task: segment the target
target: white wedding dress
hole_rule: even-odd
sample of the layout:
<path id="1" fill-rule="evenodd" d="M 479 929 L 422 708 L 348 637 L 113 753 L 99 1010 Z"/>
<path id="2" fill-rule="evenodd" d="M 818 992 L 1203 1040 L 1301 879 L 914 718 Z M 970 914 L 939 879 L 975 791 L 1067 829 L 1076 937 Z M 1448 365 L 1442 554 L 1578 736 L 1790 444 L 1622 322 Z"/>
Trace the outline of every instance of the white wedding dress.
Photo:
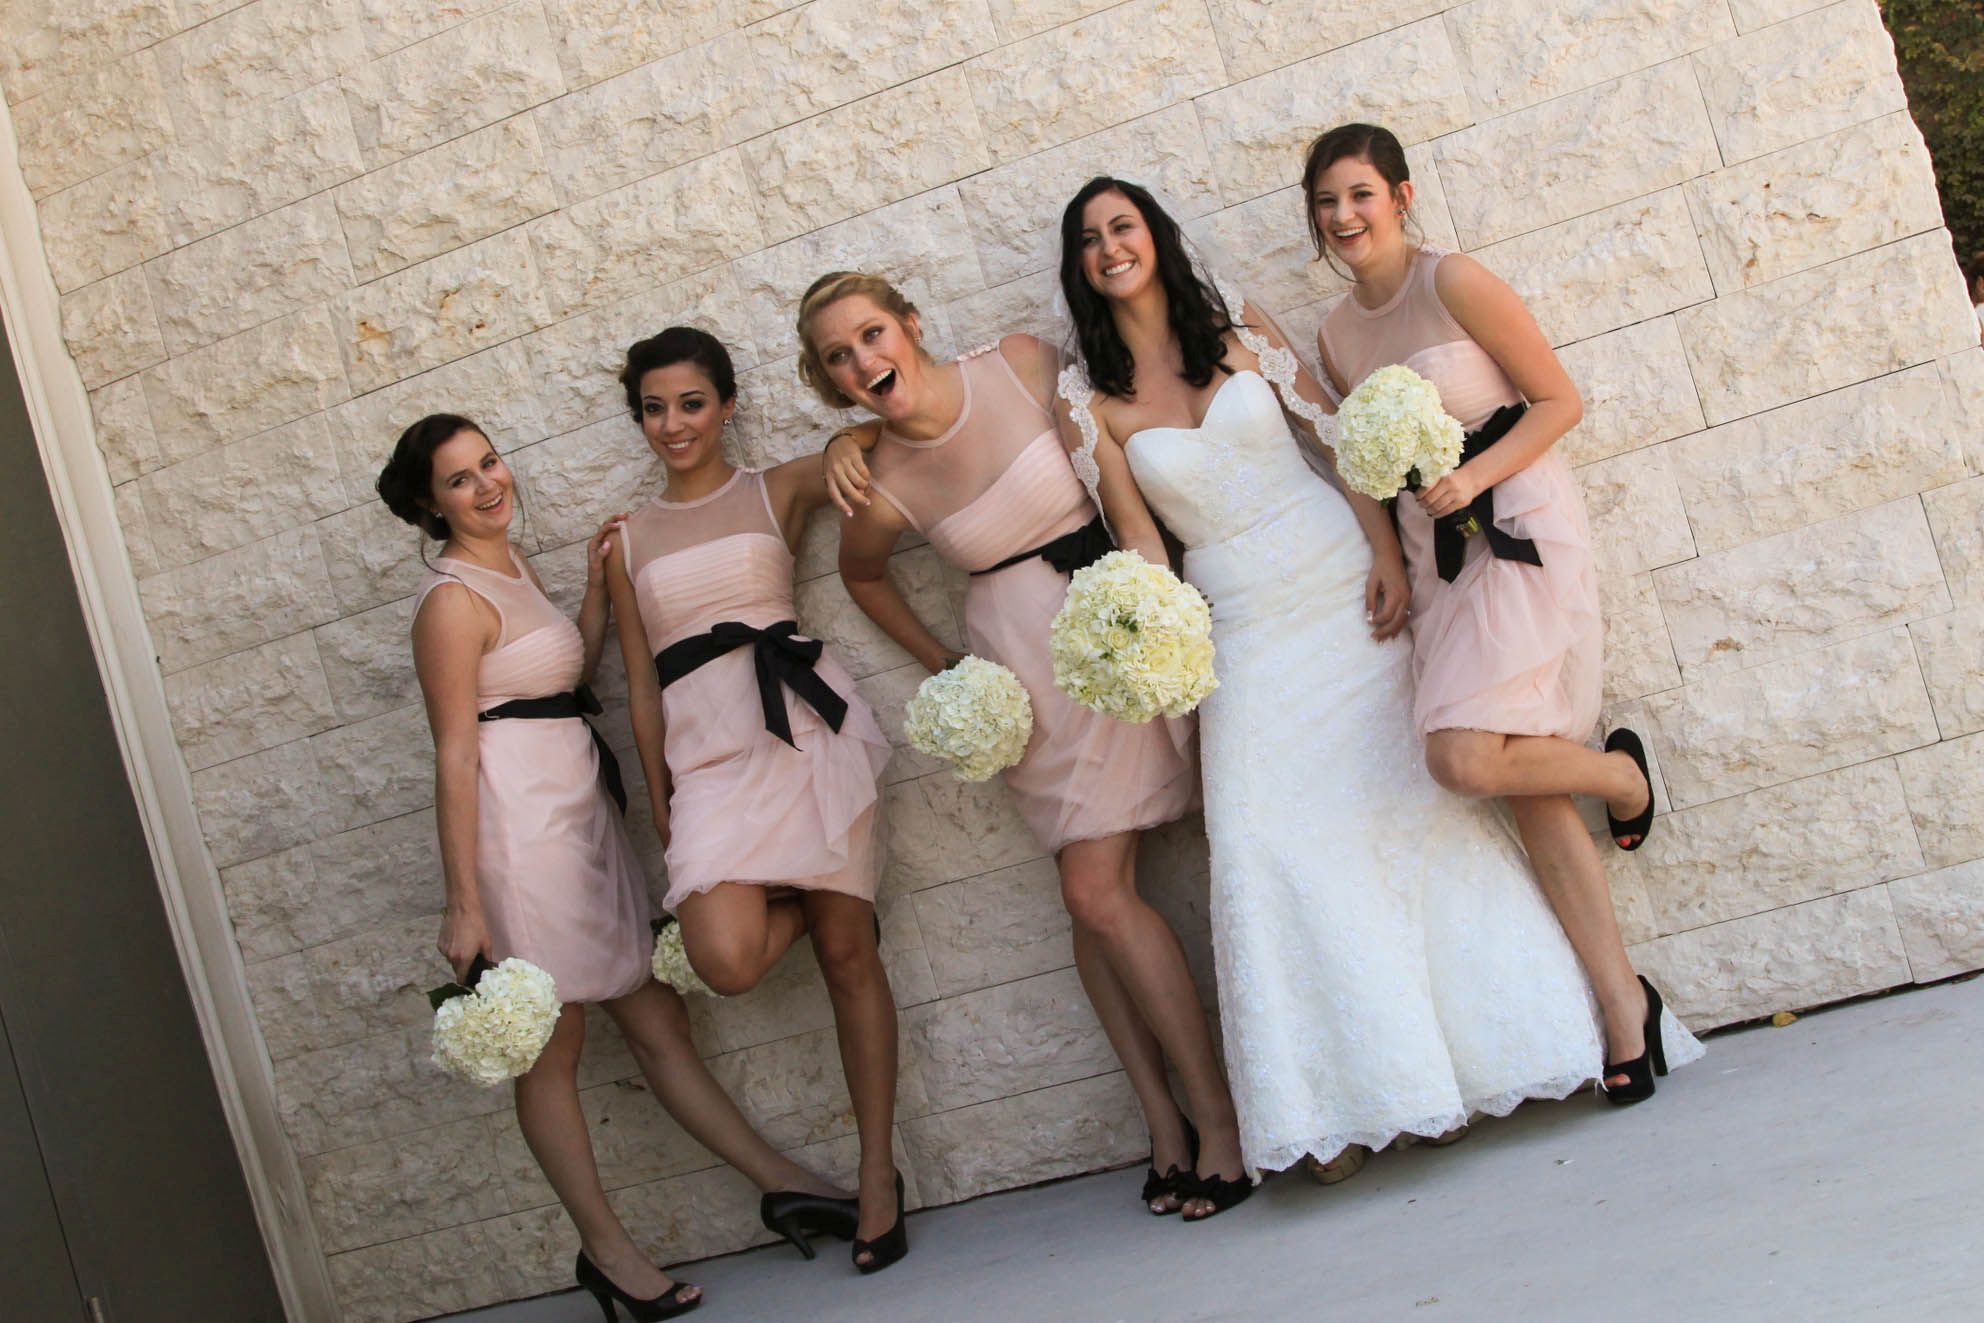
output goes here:
<path id="1" fill-rule="evenodd" d="M 1561 1098 L 1600 1073 L 1604 1048 L 1588 983 L 1518 844 L 1492 808 L 1453 797 L 1430 780 L 1413 722 L 1409 641 L 1373 642 L 1362 606 L 1371 552 L 1347 501 L 1303 460 L 1270 381 L 1244 370 L 1224 379 L 1200 428 L 1147 428 L 1126 442 L 1128 461 L 1146 502 L 1185 545 L 1184 575 L 1210 599 L 1220 686 L 1199 709 L 1207 830 L 1211 846 L 1211 915 L 1225 1053 L 1249 1169 L 1285 1169 L 1309 1153 L 1326 1160 L 1352 1142 L 1379 1148 L 1403 1132 L 1435 1137 L 1480 1112 L 1503 1116 L 1526 1098 Z M 1670 1016 L 1666 1019 L 1669 1065 L 1694 1059 L 1702 1050 Z"/>

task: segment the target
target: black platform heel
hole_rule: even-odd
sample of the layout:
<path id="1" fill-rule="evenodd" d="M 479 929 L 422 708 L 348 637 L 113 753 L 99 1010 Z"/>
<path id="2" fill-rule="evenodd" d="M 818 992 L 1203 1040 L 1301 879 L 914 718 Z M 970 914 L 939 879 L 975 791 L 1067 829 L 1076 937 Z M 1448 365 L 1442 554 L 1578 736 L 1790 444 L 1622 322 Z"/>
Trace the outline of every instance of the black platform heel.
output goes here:
<path id="1" fill-rule="evenodd" d="M 1176 1198 L 1180 1196 L 1181 1183 L 1196 1165 L 1200 1148 L 1199 1136 L 1189 1119 L 1183 1119 L 1188 1149 L 1188 1161 L 1183 1169 L 1174 1164 L 1161 1174 L 1155 1168 L 1154 1151 L 1149 1161 L 1141 1194 L 1142 1203 L 1153 1216 L 1166 1216 L 1179 1212 L 1178 1207 L 1161 1211 L 1150 1206 L 1154 1200 L 1167 1197 Z"/>
<path id="2" fill-rule="evenodd" d="M 1663 1003 L 1659 993 L 1642 974 L 1639 978 L 1647 998 L 1647 1013 L 1644 1030 L 1646 1048 L 1640 1056 L 1625 1062 L 1605 1064 L 1600 1086 L 1607 1100 L 1616 1105 L 1626 1105 L 1649 1099 L 1655 1092 L 1655 1076 L 1667 1076 L 1668 1069 L 1661 1029 Z M 1604 1081 L 1620 1073 L 1628 1077 L 1626 1083 L 1612 1088 Z"/>
<path id="3" fill-rule="evenodd" d="M 855 1238 L 852 1244 L 851 1255 L 859 1272 L 866 1275 L 881 1271 L 903 1258 L 910 1248 L 906 1229 L 905 1190 L 903 1177 L 898 1170 L 895 1183 L 898 1208 L 896 1220 L 889 1230 L 880 1237 L 871 1241 Z M 864 1252 L 871 1256 L 868 1262 L 862 1263 L 859 1258 Z"/>
<path id="4" fill-rule="evenodd" d="M 1646 783 L 1648 799 L 1643 811 L 1628 819 L 1619 819 L 1612 816 L 1608 807 L 1606 816 L 1609 832 L 1616 847 L 1625 852 L 1635 851 L 1644 843 L 1654 817 L 1654 793 L 1643 744 L 1636 732 L 1622 727 L 1612 731 L 1607 737 L 1604 748 L 1607 752 L 1624 751 L 1633 759 Z M 1620 837 L 1633 837 L 1632 845 L 1622 844 Z"/>
<path id="5" fill-rule="evenodd" d="M 607 1323 L 619 1323 L 615 1303 L 624 1307 L 635 1323 L 651 1323 L 685 1314 L 699 1307 L 704 1298 L 699 1294 L 684 1300 L 683 1293 L 697 1289 L 691 1283 L 680 1281 L 662 1295 L 646 1300 L 633 1297 L 614 1284 L 581 1250 L 577 1256 L 575 1274 L 577 1285 L 589 1291 L 600 1305 Z"/>
<path id="6" fill-rule="evenodd" d="M 767 1229 L 784 1237 L 810 1262 L 817 1254 L 807 1238 L 808 1234 L 833 1235 L 842 1240 L 852 1240 L 858 1225 L 858 1201 L 792 1191 L 766 1192 L 761 1198 L 760 1210 L 761 1221 Z"/>
<path id="7" fill-rule="evenodd" d="M 1213 1203 L 1212 1211 L 1195 1217 L 1188 1215 L 1183 1220 L 1194 1223 L 1206 1220 L 1243 1202 L 1254 1192 L 1254 1186 L 1247 1174 L 1233 1179 L 1216 1176 L 1202 1176 L 1192 1173 L 1182 1177 L 1179 1193 L 1183 1201 L 1202 1199 Z"/>

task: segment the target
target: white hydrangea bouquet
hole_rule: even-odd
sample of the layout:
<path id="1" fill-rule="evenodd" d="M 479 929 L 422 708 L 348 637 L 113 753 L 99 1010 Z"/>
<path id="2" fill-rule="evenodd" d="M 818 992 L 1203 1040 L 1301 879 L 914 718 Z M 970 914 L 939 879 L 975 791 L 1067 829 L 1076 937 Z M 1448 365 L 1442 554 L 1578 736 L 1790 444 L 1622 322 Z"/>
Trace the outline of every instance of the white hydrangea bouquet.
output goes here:
<path id="1" fill-rule="evenodd" d="M 1404 365 L 1390 365 L 1372 372 L 1345 398 L 1339 410 L 1336 461 L 1339 474 L 1352 489 L 1381 501 L 1391 500 L 1406 486 L 1428 486 L 1454 470 L 1461 462 L 1464 434 L 1460 423 L 1446 412 L 1435 384 Z"/>
<path id="2" fill-rule="evenodd" d="M 949 764 L 959 780 L 981 782 L 1021 760 L 1033 730 L 1031 697 L 1011 669 L 972 654 L 924 680 L 906 704 L 904 734 L 914 749 Z"/>
<path id="3" fill-rule="evenodd" d="M 432 1032 L 433 1062 L 449 1073 L 484 1086 L 500 1084 L 529 1072 L 552 1035 L 562 1009 L 553 978 L 543 969 L 521 958 L 510 957 L 493 966 L 479 958 L 469 972 L 467 984 L 453 982 L 428 992 L 435 1014 Z"/>
<path id="4" fill-rule="evenodd" d="M 1050 627 L 1050 646 L 1056 686 L 1080 704 L 1118 719 L 1140 724 L 1159 715 L 1180 716 L 1192 711 L 1217 686 L 1209 607 L 1202 595 L 1164 566 L 1150 563 L 1135 551 L 1117 550 L 1073 574 L 1065 602 Z"/>
<path id="5" fill-rule="evenodd" d="M 651 970 L 656 980 L 674 988 L 678 993 L 717 996 L 695 971 L 687 956 L 680 925 L 673 915 L 665 915 L 652 922 L 655 939 L 651 957 Z"/>

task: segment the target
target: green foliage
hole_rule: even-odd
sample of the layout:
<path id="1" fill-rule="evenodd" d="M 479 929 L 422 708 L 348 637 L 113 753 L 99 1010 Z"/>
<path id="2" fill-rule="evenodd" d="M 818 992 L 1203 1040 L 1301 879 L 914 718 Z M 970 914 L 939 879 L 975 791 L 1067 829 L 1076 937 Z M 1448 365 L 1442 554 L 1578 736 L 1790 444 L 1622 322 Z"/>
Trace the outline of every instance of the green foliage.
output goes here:
<path id="1" fill-rule="evenodd" d="M 1881 0 L 1881 9 L 1896 46 L 1899 66 L 1911 111 L 1924 136 L 1933 159 L 1947 224 L 1953 233 L 1958 254 L 1965 259 L 1984 250 L 1984 7 L 1975 0 Z"/>

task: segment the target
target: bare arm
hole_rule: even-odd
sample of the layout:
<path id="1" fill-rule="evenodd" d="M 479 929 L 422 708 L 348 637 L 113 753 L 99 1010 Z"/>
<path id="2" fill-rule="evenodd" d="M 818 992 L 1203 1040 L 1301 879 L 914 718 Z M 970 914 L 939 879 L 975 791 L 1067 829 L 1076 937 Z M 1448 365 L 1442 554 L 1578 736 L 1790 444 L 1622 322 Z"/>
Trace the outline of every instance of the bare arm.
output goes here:
<path id="1" fill-rule="evenodd" d="M 1115 438 L 1100 410 L 1085 406 L 1099 433 L 1093 454 L 1100 476 L 1099 491 L 1105 517 L 1119 547 L 1136 551 L 1152 564 L 1169 566 L 1169 558 L 1154 520 L 1130 469 L 1124 449 Z M 1064 399 L 1056 399 L 1055 412 L 1063 444 L 1071 453 L 1080 449 L 1084 441 L 1072 404 Z"/>
<path id="2" fill-rule="evenodd" d="M 826 451 L 816 454 L 803 456 L 768 469 L 764 474 L 769 499 L 789 548 L 796 550 L 807 521 L 814 512 L 836 499 L 827 478 L 828 468 Z M 865 465 L 860 469 L 865 487 L 866 475 Z"/>
<path id="3" fill-rule="evenodd" d="M 853 516 L 855 505 L 868 506 L 871 499 L 868 493 L 870 477 L 864 456 L 878 443 L 882 428 L 879 420 L 871 420 L 854 427 L 841 429 L 830 438 L 822 454 L 825 494 L 846 516 Z"/>
<path id="4" fill-rule="evenodd" d="M 414 661 L 434 739 L 436 812 L 445 883 L 446 905 L 437 946 L 460 979 L 477 955 L 490 955 L 489 938 L 481 904 L 475 859 L 478 819 L 479 734 L 477 716 L 477 677 L 482 656 L 498 635 L 499 626 L 492 610 L 465 587 L 448 583 L 432 590 L 417 611 L 413 628 Z"/>
<path id="5" fill-rule="evenodd" d="M 624 537 L 618 540 L 606 558 L 605 582 L 611 601 L 629 691 L 629 719 L 645 778 L 657 831 L 666 846 L 670 835 L 668 809 L 671 790 L 665 756 L 665 726 L 661 691 L 654 664 L 654 654 L 646 633 L 627 566 Z"/>
<path id="6" fill-rule="evenodd" d="M 941 643 L 913 610 L 887 575 L 888 559 L 906 524 L 899 511 L 886 501 L 862 506 L 842 527 L 839 552 L 839 572 L 850 597 L 893 640 L 933 674 L 943 670 L 961 654 Z"/>
<path id="7" fill-rule="evenodd" d="M 595 676 L 603 651 L 609 615 L 609 595 L 606 588 L 604 567 L 611 548 L 613 534 L 625 520 L 626 514 L 615 515 L 604 521 L 588 543 L 586 583 L 577 621 L 584 647 L 581 683 L 589 684 Z"/>

